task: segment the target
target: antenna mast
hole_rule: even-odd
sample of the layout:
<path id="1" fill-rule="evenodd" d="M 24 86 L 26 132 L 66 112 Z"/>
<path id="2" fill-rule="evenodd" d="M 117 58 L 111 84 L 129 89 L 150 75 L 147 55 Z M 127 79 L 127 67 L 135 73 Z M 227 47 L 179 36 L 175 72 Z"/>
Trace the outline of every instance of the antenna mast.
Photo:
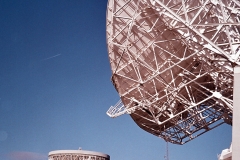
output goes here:
<path id="1" fill-rule="evenodd" d="M 168 142 L 166 142 L 166 155 L 164 156 L 165 160 L 169 160 L 169 153 L 168 146 Z"/>

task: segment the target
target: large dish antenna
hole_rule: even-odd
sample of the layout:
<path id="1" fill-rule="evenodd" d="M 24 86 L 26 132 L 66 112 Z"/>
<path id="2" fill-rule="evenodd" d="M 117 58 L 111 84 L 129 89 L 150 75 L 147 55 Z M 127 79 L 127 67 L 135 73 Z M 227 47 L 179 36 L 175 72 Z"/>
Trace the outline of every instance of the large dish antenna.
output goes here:
<path id="1" fill-rule="evenodd" d="M 139 127 L 148 132 L 164 139 L 169 142 L 177 144 L 183 144 L 212 129 L 224 123 L 232 125 L 233 99 L 233 67 L 240 64 L 240 2 L 236 0 L 109 0 L 107 10 L 107 40 L 109 57 L 112 71 L 112 82 L 120 96 L 121 100 L 114 106 L 109 109 L 106 113 L 111 117 L 116 117 L 125 113 L 129 114 Z"/>

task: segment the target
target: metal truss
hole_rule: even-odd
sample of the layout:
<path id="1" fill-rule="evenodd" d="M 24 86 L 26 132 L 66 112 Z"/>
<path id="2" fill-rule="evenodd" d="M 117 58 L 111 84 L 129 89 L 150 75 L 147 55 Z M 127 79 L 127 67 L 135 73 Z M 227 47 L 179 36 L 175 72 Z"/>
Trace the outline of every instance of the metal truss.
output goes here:
<path id="1" fill-rule="evenodd" d="M 233 96 L 233 67 L 240 64 L 240 2 L 236 0 L 109 0 L 107 10 L 107 40 L 109 56 L 112 72 L 112 83 L 120 95 L 121 101 L 115 106 L 110 108 L 107 113 L 111 117 L 116 117 L 127 112 L 137 124 L 141 128 L 150 133 L 160 137 L 169 142 L 177 144 L 183 144 L 216 127 L 224 123 L 232 124 Z"/>

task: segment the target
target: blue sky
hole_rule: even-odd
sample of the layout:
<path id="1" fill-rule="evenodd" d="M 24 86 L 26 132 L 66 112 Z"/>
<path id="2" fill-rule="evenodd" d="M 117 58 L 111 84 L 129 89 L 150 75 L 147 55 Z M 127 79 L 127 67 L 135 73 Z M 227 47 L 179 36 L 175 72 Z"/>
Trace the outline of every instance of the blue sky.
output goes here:
<path id="1" fill-rule="evenodd" d="M 128 115 L 113 119 L 109 118 L 105 113 L 110 106 L 115 104 L 119 99 L 118 95 L 110 81 L 111 73 L 106 44 L 106 14 L 107 0 L 91 0 L 87 1 L 79 0 L 0 0 L 0 125 L 0 160 L 47 160 L 48 151 L 63 149 L 76 149 L 80 147 L 85 150 L 97 151 L 109 154 L 112 160 L 164 160 L 166 142 L 140 129 Z M 169 150 L 170 160 L 215 160 L 222 149 L 228 148 L 231 142 L 231 126 L 223 125 L 182 146 L 169 144 Z"/>

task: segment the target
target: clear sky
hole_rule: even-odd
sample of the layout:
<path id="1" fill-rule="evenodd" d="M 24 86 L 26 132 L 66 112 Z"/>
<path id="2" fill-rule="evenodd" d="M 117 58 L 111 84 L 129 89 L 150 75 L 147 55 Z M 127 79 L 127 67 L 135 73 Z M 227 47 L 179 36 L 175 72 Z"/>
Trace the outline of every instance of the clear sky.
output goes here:
<path id="1" fill-rule="evenodd" d="M 166 150 L 166 144 L 163 140 L 140 129 L 132 120 L 128 114 L 114 119 L 109 118 L 106 114 L 107 109 L 118 101 L 119 97 L 110 81 L 111 72 L 106 45 L 106 14 L 107 0 L 0 0 L 0 127 L 0 160 L 47 160 L 48 152 L 53 150 L 68 149 L 72 150 L 80 147 L 85 150 L 97 151 L 109 154 L 112 160 L 163 160 Z M 217 160 L 217 155 L 224 149 L 229 147 L 231 142 L 231 126 L 223 125 L 182 146 L 170 144 L 169 149 L 170 160 Z"/>

